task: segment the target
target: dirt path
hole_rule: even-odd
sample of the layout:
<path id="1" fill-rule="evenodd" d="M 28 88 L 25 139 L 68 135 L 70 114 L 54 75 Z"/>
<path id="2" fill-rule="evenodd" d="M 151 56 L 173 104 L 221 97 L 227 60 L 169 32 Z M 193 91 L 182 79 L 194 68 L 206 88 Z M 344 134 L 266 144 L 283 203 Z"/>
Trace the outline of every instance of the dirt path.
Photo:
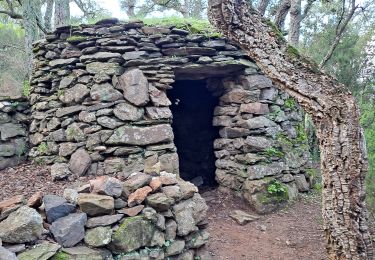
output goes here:
<path id="1" fill-rule="evenodd" d="M 258 220 L 243 226 L 238 225 L 228 216 L 232 210 L 239 209 L 251 214 L 255 214 L 244 203 L 237 199 L 226 198 L 215 190 L 212 191 L 203 193 L 210 207 L 208 217 L 211 239 L 207 248 L 215 260 L 229 259 L 238 260 L 261 260 L 265 259 L 270 260 L 309 259 L 318 260 L 327 258 L 325 251 L 325 246 L 322 228 L 320 198 L 314 194 L 296 201 L 287 208 L 277 213 L 263 216 Z"/>

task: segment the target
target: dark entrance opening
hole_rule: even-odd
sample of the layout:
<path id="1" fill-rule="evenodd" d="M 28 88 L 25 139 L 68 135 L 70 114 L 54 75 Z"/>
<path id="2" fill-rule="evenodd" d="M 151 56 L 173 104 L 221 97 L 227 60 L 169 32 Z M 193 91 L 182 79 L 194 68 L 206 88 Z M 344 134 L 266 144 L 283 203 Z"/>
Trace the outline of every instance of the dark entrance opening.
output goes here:
<path id="1" fill-rule="evenodd" d="M 176 81 L 173 86 L 173 89 L 168 91 L 168 96 L 172 103 L 171 109 L 173 116 L 173 121 L 172 125 L 175 136 L 175 143 L 177 147 L 177 152 L 179 156 L 180 170 L 180 175 L 184 180 L 193 181 L 195 184 L 203 186 L 214 186 L 217 184 L 215 180 L 215 159 L 213 145 L 214 140 L 218 137 L 218 128 L 212 125 L 214 107 L 218 104 L 218 100 L 207 88 L 207 84 L 205 80 L 184 80 L 182 81 Z"/>

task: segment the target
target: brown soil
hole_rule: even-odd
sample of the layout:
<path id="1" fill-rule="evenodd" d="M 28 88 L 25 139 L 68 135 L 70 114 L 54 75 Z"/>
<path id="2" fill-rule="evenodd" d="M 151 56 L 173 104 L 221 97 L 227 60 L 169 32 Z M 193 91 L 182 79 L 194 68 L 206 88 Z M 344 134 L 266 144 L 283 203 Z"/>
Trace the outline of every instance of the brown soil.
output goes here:
<path id="1" fill-rule="evenodd" d="M 305 196 L 292 203 L 286 208 L 276 213 L 260 216 L 259 220 L 247 224 L 243 226 L 239 225 L 228 216 L 232 210 L 240 209 L 249 214 L 256 215 L 251 209 L 240 200 L 227 195 L 223 195 L 216 190 L 202 193 L 210 208 L 208 214 L 209 230 L 211 238 L 207 248 L 215 260 L 229 259 L 238 260 L 261 260 L 265 259 L 270 260 L 282 260 L 297 259 L 302 260 L 313 259 L 315 260 L 326 259 L 324 235 L 322 229 L 321 208 L 320 197 L 316 195 Z"/>
<path id="2" fill-rule="evenodd" d="M 0 171 L 0 201 L 4 200 L 5 198 L 9 198 L 16 195 L 23 195 L 28 199 L 34 192 L 40 191 L 46 194 L 58 194 L 62 195 L 65 188 L 74 186 L 75 187 L 81 183 L 86 183 L 91 178 L 87 177 L 81 177 L 76 180 L 67 180 L 54 182 L 50 175 L 50 171 L 49 167 L 43 166 L 39 166 L 31 164 L 25 164 L 15 167 L 8 168 L 4 170 Z"/>
<path id="3" fill-rule="evenodd" d="M 293 259 L 326 259 L 321 222 L 320 205 L 320 198 L 316 196 L 311 196 L 298 200 L 285 209 L 276 213 L 263 216 L 258 220 L 241 227 L 228 216 L 232 210 L 239 209 L 251 214 L 255 213 L 240 200 L 214 190 L 203 192 L 203 196 L 210 207 L 208 214 L 209 230 L 211 238 L 207 248 L 215 260 L 227 259 L 236 260 L 249 259 L 253 260 L 274 259 L 288 260 Z M 48 167 L 26 164 L 0 171 L 0 201 L 15 195 L 24 194 L 28 199 L 35 191 L 41 191 L 45 194 L 62 194 L 64 188 L 87 183 L 88 177 L 82 177 L 77 180 L 53 182 L 50 176 Z"/>

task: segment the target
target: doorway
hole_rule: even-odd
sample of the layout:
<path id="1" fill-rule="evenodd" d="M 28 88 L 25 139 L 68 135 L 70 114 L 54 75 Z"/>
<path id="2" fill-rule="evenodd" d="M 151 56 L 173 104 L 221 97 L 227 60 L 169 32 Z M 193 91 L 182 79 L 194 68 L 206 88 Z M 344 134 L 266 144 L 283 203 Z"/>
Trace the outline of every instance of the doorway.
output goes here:
<path id="1" fill-rule="evenodd" d="M 171 108 L 173 116 L 173 121 L 172 125 L 175 137 L 175 143 L 179 157 L 180 171 L 180 175 L 184 180 L 191 181 L 198 186 L 214 186 L 217 184 L 215 180 L 215 158 L 213 146 L 214 140 L 219 137 L 218 128 L 212 125 L 214 107 L 218 104 L 218 98 L 213 96 L 211 92 L 207 89 L 207 84 L 205 80 L 182 80 L 174 82 L 173 89 L 168 91 L 168 96 L 172 103 Z"/>

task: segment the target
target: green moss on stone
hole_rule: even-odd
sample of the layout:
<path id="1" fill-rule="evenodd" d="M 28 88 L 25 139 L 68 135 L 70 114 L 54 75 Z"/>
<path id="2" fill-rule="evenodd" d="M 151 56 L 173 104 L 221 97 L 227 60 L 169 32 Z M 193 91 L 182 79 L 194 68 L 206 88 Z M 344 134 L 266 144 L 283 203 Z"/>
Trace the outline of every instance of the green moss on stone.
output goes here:
<path id="1" fill-rule="evenodd" d="M 66 40 L 67 42 L 72 43 L 77 43 L 87 40 L 87 37 L 81 36 L 70 36 L 72 37 L 68 37 Z"/>
<path id="2" fill-rule="evenodd" d="M 44 142 L 42 142 L 42 144 L 41 142 L 37 148 L 39 153 L 42 154 L 46 154 L 48 150 L 48 147 L 46 143 Z"/>
<path id="3" fill-rule="evenodd" d="M 61 251 L 59 252 L 55 255 L 53 256 L 52 260 L 69 260 L 71 259 L 69 255 L 68 254 Z"/>
<path id="4" fill-rule="evenodd" d="M 193 18 L 184 18 L 173 16 L 169 17 L 159 18 L 148 18 L 142 19 L 145 25 L 151 26 L 155 26 L 157 25 L 167 27 L 172 27 L 189 31 L 190 33 L 197 34 L 203 34 L 207 37 L 212 38 L 218 38 L 223 36 L 206 20 L 197 19 Z"/>
<path id="5" fill-rule="evenodd" d="M 284 153 L 277 148 L 275 147 L 271 147 L 267 148 L 264 152 L 264 155 L 268 157 L 283 157 L 284 155 Z"/>
<path id="6" fill-rule="evenodd" d="M 286 108 L 292 109 L 296 107 L 296 102 L 293 98 L 289 98 L 285 100 L 284 105 Z"/>

